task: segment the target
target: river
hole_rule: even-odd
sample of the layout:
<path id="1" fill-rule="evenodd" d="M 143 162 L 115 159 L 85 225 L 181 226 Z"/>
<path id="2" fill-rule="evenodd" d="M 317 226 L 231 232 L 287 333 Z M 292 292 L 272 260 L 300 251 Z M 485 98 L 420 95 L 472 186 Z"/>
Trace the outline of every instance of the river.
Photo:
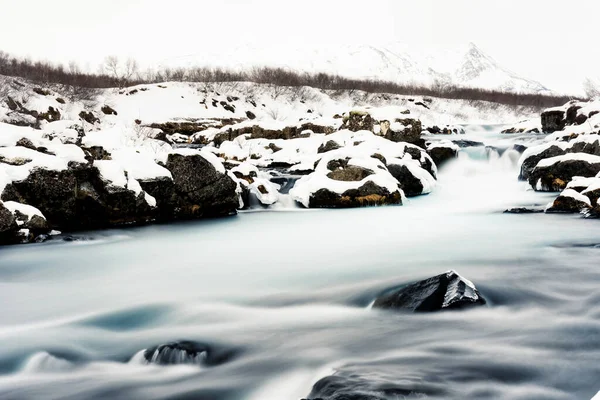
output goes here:
<path id="1" fill-rule="evenodd" d="M 69 242 L 57 241 L 0 248 L 0 399 L 158 399 L 297 400 L 307 397 L 316 381 L 333 373 L 363 393 L 394 387 L 399 393 L 388 398 L 475 399 L 591 399 L 600 388 L 600 223 L 571 215 L 503 214 L 504 209 L 516 206 L 545 205 L 554 195 L 532 192 L 524 182 L 517 182 L 519 153 L 474 147 L 463 149 L 458 158 L 440 169 L 438 186 L 430 195 L 408 199 L 403 206 L 340 210 L 306 210 L 286 208 L 275 211 L 251 210 L 230 218 L 84 233 L 89 240 Z M 452 269 L 471 280 L 488 300 L 488 306 L 465 311 L 424 314 L 405 314 L 372 310 L 369 305 L 380 291 Z M 197 341 L 227 355 L 223 363 L 171 366 L 145 365 L 140 350 L 179 340 Z M 468 127 L 467 138 L 507 148 L 517 139 L 498 135 L 493 127 Z"/>

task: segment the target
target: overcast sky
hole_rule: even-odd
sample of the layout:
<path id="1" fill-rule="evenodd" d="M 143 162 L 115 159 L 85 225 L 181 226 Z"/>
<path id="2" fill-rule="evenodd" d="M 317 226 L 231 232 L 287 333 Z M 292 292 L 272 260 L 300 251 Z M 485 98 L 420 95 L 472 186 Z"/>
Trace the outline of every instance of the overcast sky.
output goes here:
<path id="1" fill-rule="evenodd" d="M 145 63 L 155 63 L 190 54 L 199 53 L 206 47 L 235 46 L 246 43 L 272 45 L 282 44 L 341 43 L 383 44 L 396 41 L 427 48 L 452 47 L 473 42 L 502 65 L 525 77 L 537 80 L 556 91 L 579 92 L 585 76 L 600 77 L 600 0 L 509 0 L 495 1 L 473 0 L 304 0 L 295 2 L 273 0 L 0 0 L 0 49 L 15 54 L 63 62 L 75 60 L 84 65 L 95 66 L 107 55 L 132 56 Z"/>

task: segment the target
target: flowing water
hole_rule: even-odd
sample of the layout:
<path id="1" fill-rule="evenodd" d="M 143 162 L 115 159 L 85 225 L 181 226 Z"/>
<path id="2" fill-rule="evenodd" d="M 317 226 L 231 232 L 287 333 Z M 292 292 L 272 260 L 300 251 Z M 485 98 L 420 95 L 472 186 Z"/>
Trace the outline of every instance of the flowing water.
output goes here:
<path id="1" fill-rule="evenodd" d="M 516 179 L 518 154 L 513 150 L 499 151 L 481 146 L 464 149 L 459 158 L 440 169 L 438 186 L 431 195 L 408 199 L 402 207 L 311 211 L 289 208 L 275 212 L 244 212 L 232 218 L 88 233 L 92 240 L 69 242 L 60 241 L 0 248 L 0 399 L 196 399 L 295 400 L 320 394 L 310 393 L 315 381 L 335 373 L 340 382 L 368 399 L 367 393 L 388 393 L 389 398 L 474 399 L 590 399 L 600 387 L 600 223 L 575 216 L 534 214 L 516 215 L 501 213 L 508 207 L 547 204 L 553 195 L 533 192 Z M 475 283 L 489 305 L 468 311 L 425 314 L 405 314 L 372 310 L 368 305 L 385 289 L 442 273 L 453 268 Z M 162 351 L 155 346 L 181 340 L 200 342 L 207 348 L 191 356 L 170 349 L 164 359 L 184 364 L 166 366 L 145 363 L 144 348 L 157 361 Z M 469 127 L 468 138 L 506 149 L 513 143 L 493 133 L 493 128 Z"/>

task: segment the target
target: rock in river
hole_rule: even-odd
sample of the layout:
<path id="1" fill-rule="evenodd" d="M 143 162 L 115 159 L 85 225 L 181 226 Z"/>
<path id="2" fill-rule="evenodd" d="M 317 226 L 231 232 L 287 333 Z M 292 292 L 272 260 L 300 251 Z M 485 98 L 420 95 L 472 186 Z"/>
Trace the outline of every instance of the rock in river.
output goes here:
<path id="1" fill-rule="evenodd" d="M 375 300 L 373 308 L 405 310 L 416 312 L 427 312 L 438 311 L 446 309 L 459 309 L 473 306 L 486 304 L 485 300 L 480 294 L 472 282 L 464 278 L 454 271 L 448 271 L 446 273 L 423 280 L 382 295 Z"/>

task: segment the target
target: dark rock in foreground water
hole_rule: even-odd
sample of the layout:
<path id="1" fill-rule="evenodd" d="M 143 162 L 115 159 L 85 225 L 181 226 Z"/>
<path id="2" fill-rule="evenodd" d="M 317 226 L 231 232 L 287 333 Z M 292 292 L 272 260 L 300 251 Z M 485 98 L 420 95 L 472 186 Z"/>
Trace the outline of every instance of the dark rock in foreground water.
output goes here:
<path id="1" fill-rule="evenodd" d="M 472 306 L 482 305 L 487 304 L 485 300 L 480 294 L 473 284 L 473 283 L 459 275 L 454 271 L 447 271 L 449 272 L 423 280 L 382 295 L 375 300 L 373 308 L 406 310 L 416 312 L 427 312 L 438 311 L 446 309 L 460 309 Z"/>
<path id="2" fill-rule="evenodd" d="M 218 346 L 210 346 L 206 344 L 190 341 L 178 341 L 149 348 L 144 351 L 144 359 L 149 363 L 164 365 L 174 365 L 189 364 L 205 366 L 214 366 L 222 364 L 232 359 L 237 354 L 237 350 Z"/>
<path id="3" fill-rule="evenodd" d="M 544 210 L 540 208 L 536 208 L 518 207 L 514 207 L 516 208 L 511 208 L 504 211 L 504 213 L 513 214 L 523 214 L 540 213 L 544 212 Z"/>

